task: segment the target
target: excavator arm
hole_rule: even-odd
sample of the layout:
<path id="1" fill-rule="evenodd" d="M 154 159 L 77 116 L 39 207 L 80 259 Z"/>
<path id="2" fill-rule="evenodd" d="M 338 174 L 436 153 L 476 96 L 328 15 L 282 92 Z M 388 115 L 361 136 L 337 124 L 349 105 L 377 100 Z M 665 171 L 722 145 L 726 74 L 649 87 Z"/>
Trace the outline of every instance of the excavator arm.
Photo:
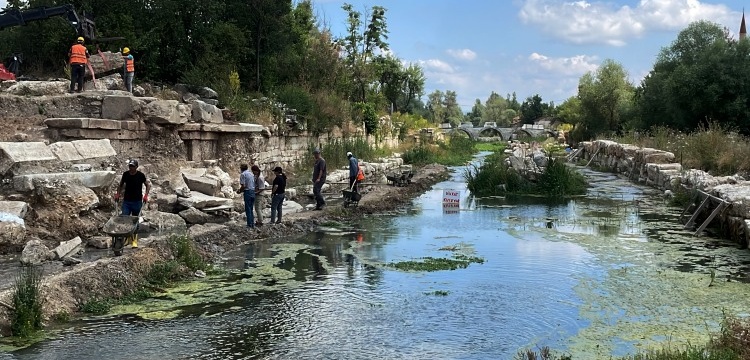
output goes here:
<path id="1" fill-rule="evenodd" d="M 10 9 L 0 12 L 0 30 L 10 27 L 17 26 L 23 26 L 30 22 L 47 19 L 53 17 L 60 16 L 64 16 L 79 36 L 83 37 L 90 42 L 96 41 L 95 26 L 94 21 L 85 16 L 79 16 L 76 12 L 72 4 L 50 7 L 40 7 L 23 10 L 17 9 Z"/>

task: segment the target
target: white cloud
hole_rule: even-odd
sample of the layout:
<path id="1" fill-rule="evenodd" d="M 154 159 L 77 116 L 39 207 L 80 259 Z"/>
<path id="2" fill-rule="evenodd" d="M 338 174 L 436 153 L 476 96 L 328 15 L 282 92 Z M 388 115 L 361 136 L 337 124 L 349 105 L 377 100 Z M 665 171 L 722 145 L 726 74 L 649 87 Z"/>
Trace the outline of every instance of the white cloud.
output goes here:
<path id="1" fill-rule="evenodd" d="M 598 68 L 598 64 L 594 63 L 597 57 L 584 55 L 578 55 L 571 57 L 561 57 L 553 58 L 534 52 L 528 58 L 530 63 L 547 72 L 564 76 L 574 76 L 579 77 L 587 72 L 596 70 Z"/>
<path id="2" fill-rule="evenodd" d="M 437 59 L 430 59 L 426 60 L 418 60 L 418 63 L 424 68 L 426 72 L 429 71 L 435 71 L 445 73 L 453 73 L 454 71 L 453 67 L 449 64 L 441 60 Z"/>
<path id="3" fill-rule="evenodd" d="M 466 60 L 470 61 L 476 59 L 477 55 L 475 52 L 469 49 L 450 49 L 446 51 L 448 52 L 447 53 L 455 58 L 462 60 Z"/>
<path id="4" fill-rule="evenodd" d="M 557 0 L 525 0 L 519 13 L 519 17 L 523 22 L 533 25 L 546 33 L 572 43 L 579 44 L 602 43 L 615 46 L 624 46 L 629 39 L 642 36 L 648 31 L 678 30 L 697 20 L 707 20 L 719 23 L 734 29 L 739 23 L 739 15 L 724 5 L 704 3 L 698 0 L 640 0 L 635 7 L 624 5 L 618 7 L 611 2 L 596 1 L 592 2 L 582 1 L 569 2 Z"/>

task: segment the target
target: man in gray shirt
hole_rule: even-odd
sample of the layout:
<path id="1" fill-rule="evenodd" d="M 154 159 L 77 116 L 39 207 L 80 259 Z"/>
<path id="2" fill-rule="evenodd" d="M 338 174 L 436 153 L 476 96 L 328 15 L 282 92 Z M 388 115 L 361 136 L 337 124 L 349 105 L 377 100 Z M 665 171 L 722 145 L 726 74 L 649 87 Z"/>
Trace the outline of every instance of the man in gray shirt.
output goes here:
<path id="1" fill-rule="evenodd" d="M 313 182 L 313 193 L 315 198 L 316 204 L 315 210 L 322 210 L 325 205 L 325 201 L 321 193 L 322 187 L 325 182 L 327 172 L 325 159 L 321 155 L 320 149 L 316 149 L 312 152 L 315 159 L 312 182 Z"/>
<path id="2" fill-rule="evenodd" d="M 236 192 L 243 194 L 245 209 L 247 220 L 247 228 L 254 228 L 255 226 L 253 213 L 253 209 L 255 200 L 255 179 L 253 174 L 248 169 L 248 164 L 241 164 L 240 169 L 241 173 L 239 183 L 240 181 L 240 189 Z"/>

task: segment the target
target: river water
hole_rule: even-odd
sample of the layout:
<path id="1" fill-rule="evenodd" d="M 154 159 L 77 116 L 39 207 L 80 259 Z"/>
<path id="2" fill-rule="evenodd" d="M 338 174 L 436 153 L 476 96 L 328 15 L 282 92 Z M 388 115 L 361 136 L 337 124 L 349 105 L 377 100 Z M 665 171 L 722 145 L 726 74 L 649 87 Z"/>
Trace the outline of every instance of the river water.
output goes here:
<path id="1" fill-rule="evenodd" d="M 679 209 L 669 208 L 657 191 L 631 184 L 624 178 L 581 169 L 593 183 L 588 196 L 556 203 L 525 199 L 473 199 L 466 189 L 461 168 L 456 168 L 453 177 L 415 199 L 409 209 L 390 215 L 373 216 L 351 224 L 326 224 L 317 232 L 285 241 L 253 243 L 227 255 L 223 265 L 228 272 L 180 286 L 143 303 L 114 308 L 115 315 L 76 320 L 50 332 L 50 338 L 30 347 L 0 355 L 0 359 L 405 359 L 511 359 L 520 349 L 546 346 L 579 359 L 607 358 L 663 345 L 703 344 L 719 327 L 723 314 L 748 316 L 750 252 L 713 237 L 694 237 L 679 226 Z M 449 259 L 482 259 L 459 269 L 434 271 L 401 271 L 393 264 L 427 257 Z M 443 190 L 458 190 L 461 195 L 460 211 L 442 208 Z"/>

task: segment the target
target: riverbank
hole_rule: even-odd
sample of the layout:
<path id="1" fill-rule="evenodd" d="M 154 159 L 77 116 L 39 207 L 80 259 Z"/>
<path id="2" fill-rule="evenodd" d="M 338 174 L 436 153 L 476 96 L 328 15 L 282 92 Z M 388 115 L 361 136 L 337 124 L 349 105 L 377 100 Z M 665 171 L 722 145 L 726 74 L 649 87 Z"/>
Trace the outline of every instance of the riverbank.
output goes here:
<path id="1" fill-rule="evenodd" d="M 440 165 L 428 165 L 418 169 L 409 186 L 399 187 L 380 185 L 362 186 L 363 197 L 357 208 L 345 208 L 333 204 L 322 211 L 305 211 L 284 216 L 282 225 L 265 225 L 256 230 L 246 228 L 244 222 L 234 220 L 221 224 L 194 225 L 188 229 L 187 234 L 206 259 L 213 259 L 241 244 L 264 239 L 282 238 L 310 232 L 323 222 L 354 219 L 372 214 L 394 211 L 411 202 L 413 198 L 449 176 L 447 168 Z M 44 319 L 48 321 L 63 314 L 69 316 L 78 313 L 82 306 L 93 299 L 122 298 L 139 289 L 154 264 L 170 259 L 173 255 L 167 246 L 167 236 L 156 236 L 141 240 L 138 250 L 127 248 L 123 257 L 110 257 L 79 265 L 69 271 L 45 277 L 42 288 Z M 3 335 L 8 335 L 10 312 L 7 307 L 0 307 L 0 327 Z M 11 289 L 0 292 L 0 301 L 10 303 Z"/>

